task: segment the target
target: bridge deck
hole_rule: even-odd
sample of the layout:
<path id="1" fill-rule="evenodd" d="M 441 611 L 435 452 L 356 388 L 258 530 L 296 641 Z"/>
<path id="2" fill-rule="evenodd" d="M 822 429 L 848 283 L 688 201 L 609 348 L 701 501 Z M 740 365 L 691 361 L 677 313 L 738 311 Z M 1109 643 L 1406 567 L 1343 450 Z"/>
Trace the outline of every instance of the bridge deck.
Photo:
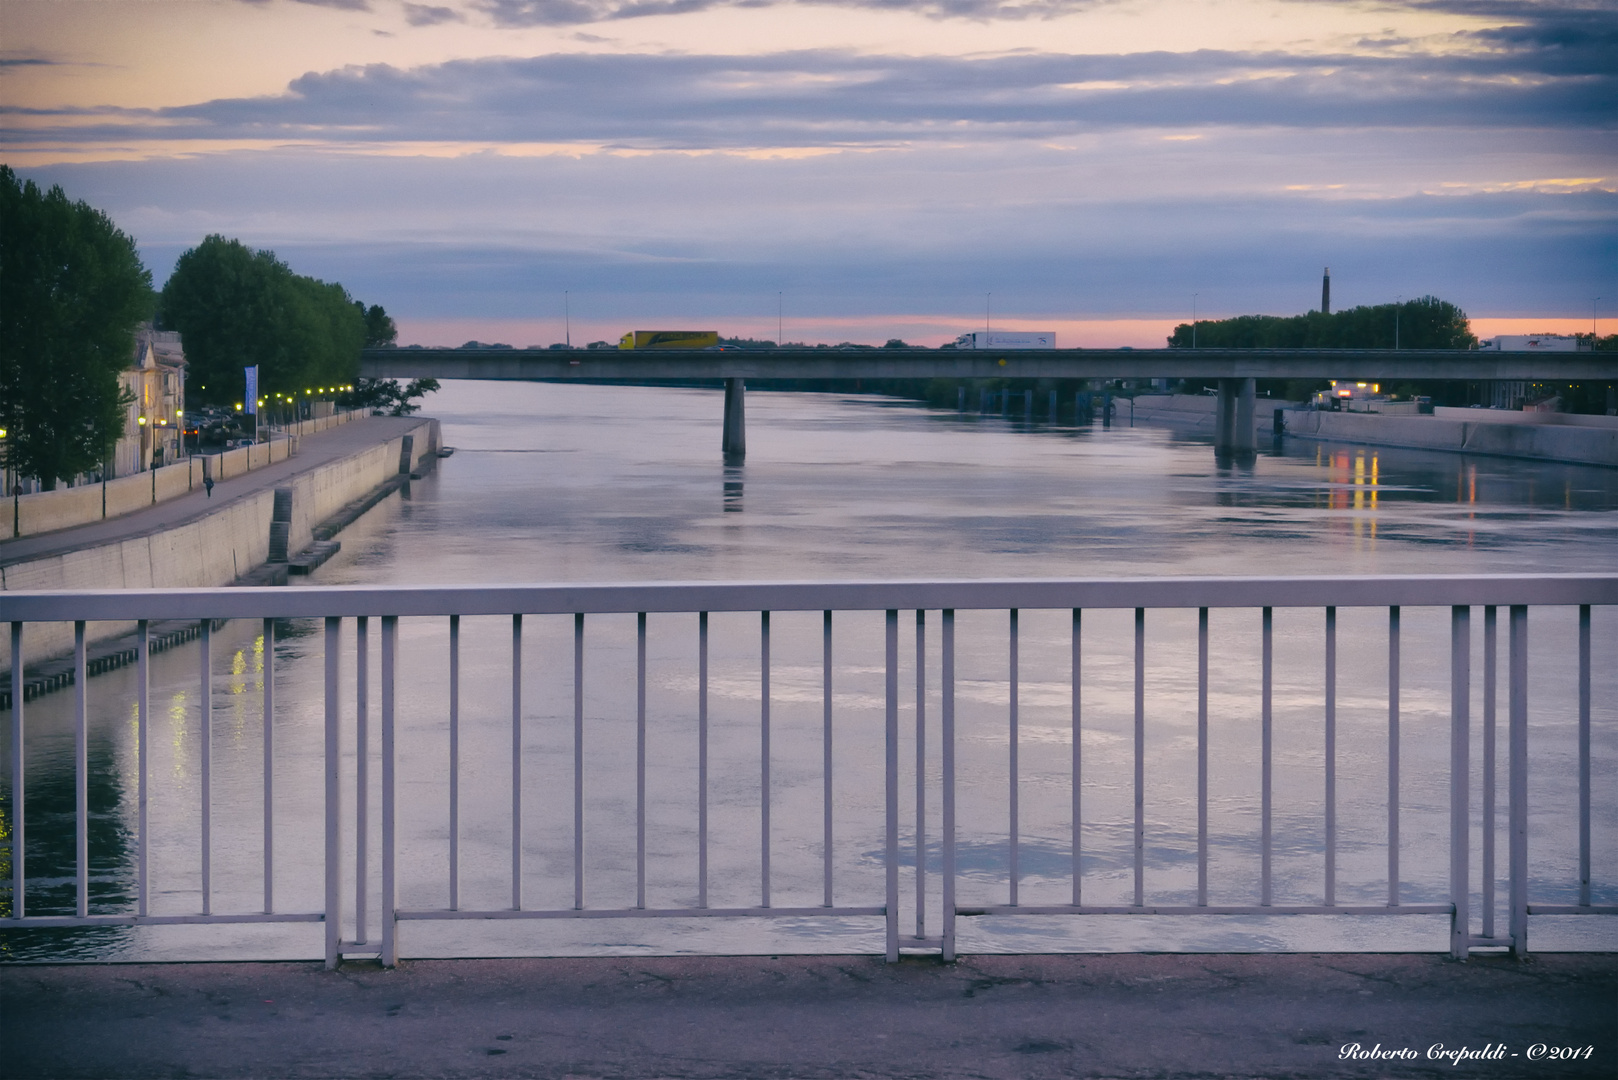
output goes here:
<path id="1" fill-rule="evenodd" d="M 1441 350 L 1237 350 L 1233 349 L 1089 350 L 773 349 L 708 351 L 654 350 L 366 349 L 361 366 L 362 377 L 512 380 L 565 379 L 685 380 L 1014 378 L 1133 379 L 1303 378 L 1604 381 L 1618 379 L 1618 353 L 1541 353 Z"/>

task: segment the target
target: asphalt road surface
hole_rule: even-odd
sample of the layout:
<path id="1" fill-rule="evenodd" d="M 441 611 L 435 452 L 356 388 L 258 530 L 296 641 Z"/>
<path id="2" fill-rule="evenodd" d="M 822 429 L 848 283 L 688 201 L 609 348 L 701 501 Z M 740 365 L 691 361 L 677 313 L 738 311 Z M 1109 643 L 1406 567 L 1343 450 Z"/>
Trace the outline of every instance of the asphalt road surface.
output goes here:
<path id="1" fill-rule="evenodd" d="M 9 1080 L 29 1078 L 262 1077 L 848 1078 L 997 1077 L 1612 1077 L 1618 1074 L 1618 956 L 1595 954 L 1474 958 L 1465 964 L 1430 955 L 1229 955 L 979 956 L 951 965 L 917 957 L 892 966 L 866 957 L 605 958 L 414 961 L 391 971 L 352 963 L 333 973 L 311 963 L 0 966 L 0 1071 Z M 1346 1057 L 1355 1048 L 1410 1056 Z M 1488 1056 L 1452 1059 L 1441 1054 L 1465 1050 Z"/>

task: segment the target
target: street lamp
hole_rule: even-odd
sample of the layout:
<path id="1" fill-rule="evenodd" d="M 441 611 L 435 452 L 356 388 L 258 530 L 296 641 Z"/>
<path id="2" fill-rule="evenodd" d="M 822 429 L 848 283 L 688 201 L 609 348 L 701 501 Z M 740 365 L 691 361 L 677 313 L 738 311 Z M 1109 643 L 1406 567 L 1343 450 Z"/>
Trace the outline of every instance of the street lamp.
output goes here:
<path id="1" fill-rule="evenodd" d="M 1199 294 L 1194 292 L 1193 296 L 1192 345 L 1193 350 L 1197 347 L 1197 307 Z"/>

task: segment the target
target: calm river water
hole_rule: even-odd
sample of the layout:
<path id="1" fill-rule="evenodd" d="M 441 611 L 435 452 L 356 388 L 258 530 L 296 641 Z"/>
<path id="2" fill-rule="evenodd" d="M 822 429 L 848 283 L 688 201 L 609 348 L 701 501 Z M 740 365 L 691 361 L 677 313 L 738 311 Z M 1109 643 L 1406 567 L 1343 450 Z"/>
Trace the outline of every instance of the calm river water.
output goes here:
<path id="1" fill-rule="evenodd" d="M 1544 572 L 1611 570 L 1618 547 L 1618 471 L 1288 440 L 1245 468 L 1218 468 L 1208 438 L 1156 427 L 1032 425 L 866 396 L 749 393 L 747 466 L 719 462 L 719 390 L 448 382 L 428 403 L 456 455 L 341 535 L 343 551 L 308 584 Z M 1443 949 L 1446 918 L 1000 918 L 962 920 L 962 950 Z M 880 951 L 880 920 L 840 919 L 405 923 L 406 955 L 643 952 Z M 772 623 L 772 903 L 821 902 L 821 616 L 780 612 Z M 572 907 L 572 619 L 528 618 L 523 628 L 523 906 Z M 510 907 L 511 668 L 509 619 L 463 620 L 461 906 Z M 1022 613 L 1020 705 L 1022 902 L 1066 902 L 1069 892 L 1069 614 Z M 753 905 L 759 892 L 759 617 L 712 616 L 710 905 Z M 586 906 L 629 907 L 635 899 L 633 616 L 589 619 L 586 665 Z M 1195 612 L 1152 612 L 1148 620 L 1147 902 L 1190 904 L 1195 890 Z M 647 904 L 656 908 L 695 904 L 696 618 L 654 615 L 649 621 Z M 1127 903 L 1132 886 L 1132 632 L 1129 612 L 1091 612 L 1085 616 L 1084 881 L 1086 903 Z M 1386 900 L 1386 612 L 1345 609 L 1339 614 L 1339 903 Z M 962 903 L 1003 903 L 1007 868 L 1007 615 L 962 612 L 958 631 Z M 1257 902 L 1258 613 L 1214 612 L 1210 726 L 1210 901 Z M 235 622 L 214 635 L 214 912 L 261 909 L 262 641 L 257 626 Z M 401 624 L 400 745 L 401 905 L 410 910 L 447 905 L 447 631 L 441 620 Z M 839 616 L 836 627 L 834 864 L 838 904 L 881 903 L 881 614 Z M 1276 903 L 1319 903 L 1322 873 L 1321 614 L 1276 611 Z M 1448 613 L 1410 609 L 1403 620 L 1402 900 L 1439 903 L 1447 896 Z M 294 912 L 319 906 L 321 825 L 321 643 L 315 623 L 286 622 L 276 643 L 276 908 Z M 1570 903 L 1577 894 L 1573 612 L 1546 608 L 1532 616 L 1533 900 Z M 185 647 L 153 658 L 151 750 L 153 912 L 199 909 L 197 652 Z M 92 910 L 128 910 L 133 886 L 135 799 L 133 671 L 91 680 Z M 29 703 L 29 913 L 72 911 L 72 693 Z M 163 958 L 318 956 L 316 924 L 9 933 L 0 943 L 9 957 Z M 1618 612 L 1596 610 L 1595 775 L 1609 778 L 1618 755 Z M 938 615 L 927 623 L 929 934 L 938 932 Z M 914 620 L 903 616 L 905 898 L 914 895 Z M 1594 828 L 1597 903 L 1618 901 L 1618 799 L 1599 783 Z M 1612 920 L 1543 918 L 1534 922 L 1535 948 L 1618 947 Z M 1474 616 L 1475 702 L 1481 702 L 1482 615 Z"/>

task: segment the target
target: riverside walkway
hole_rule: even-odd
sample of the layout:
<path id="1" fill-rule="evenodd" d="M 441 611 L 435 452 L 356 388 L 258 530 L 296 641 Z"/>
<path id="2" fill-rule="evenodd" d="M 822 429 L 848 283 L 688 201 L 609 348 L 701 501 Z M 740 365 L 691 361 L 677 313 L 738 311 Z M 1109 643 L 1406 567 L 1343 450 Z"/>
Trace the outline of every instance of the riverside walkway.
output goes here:
<path id="1" fill-rule="evenodd" d="M 295 456 L 216 483 L 211 499 L 200 487 L 192 493 L 158 503 L 135 512 L 66 529 L 0 541 L 0 568 L 155 534 L 188 524 L 237 502 L 282 485 L 298 474 L 341 460 L 367 448 L 409 432 L 423 422 L 420 417 L 374 417 L 358 423 L 346 424 L 320 433 L 302 436 Z"/>
<path id="2" fill-rule="evenodd" d="M 891 966 L 868 956 L 415 960 L 390 971 L 363 963 L 325 972 L 318 963 L 138 964 L 0 967 L 0 1034 L 7 1078 L 294 1077 L 1042 1078 L 1047 1077 L 1611 1077 L 1618 1062 L 1618 962 L 1611 954 L 1546 954 L 1523 961 L 1480 956 L 1463 963 L 1427 954 L 971 956 L 951 965 L 917 957 Z M 1572 1060 L 1552 1060 L 1552 1050 L 1577 1050 Z"/>

